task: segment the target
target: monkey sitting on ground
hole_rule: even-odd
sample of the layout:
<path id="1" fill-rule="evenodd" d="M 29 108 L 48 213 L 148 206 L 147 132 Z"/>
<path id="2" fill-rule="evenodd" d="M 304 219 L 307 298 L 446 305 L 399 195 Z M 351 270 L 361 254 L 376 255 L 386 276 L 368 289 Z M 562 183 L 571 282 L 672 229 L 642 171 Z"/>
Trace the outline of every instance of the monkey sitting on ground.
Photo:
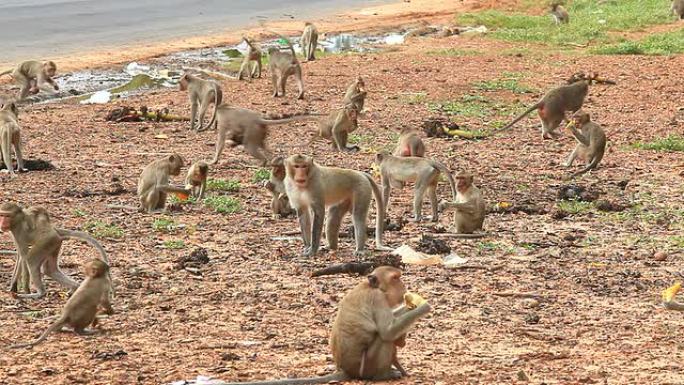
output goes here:
<path id="1" fill-rule="evenodd" d="M 442 164 L 434 160 L 417 157 L 397 157 L 385 152 L 381 152 L 376 155 L 376 162 L 379 166 L 382 180 L 383 200 L 386 211 L 388 207 L 391 187 L 402 188 L 405 182 L 415 182 L 413 206 L 414 219 L 417 223 L 422 220 L 422 204 L 426 191 L 431 202 L 432 216 L 432 222 L 438 221 L 438 202 L 436 192 L 440 174 L 443 173 L 449 181 L 454 199 L 456 199 L 456 193 L 455 182 L 450 171 Z"/>
<path id="2" fill-rule="evenodd" d="M 539 101 L 507 125 L 499 130 L 505 130 L 511 127 L 530 113 L 536 109 L 538 112 L 542 125 L 542 139 L 546 139 L 550 137 L 559 137 L 560 135 L 556 130 L 565 118 L 565 112 L 569 111 L 574 113 L 581 108 L 588 93 L 589 85 L 596 81 L 602 81 L 596 72 L 589 75 L 583 74 L 576 74 L 570 79 L 571 84 L 565 85 L 554 89 L 545 94 Z"/>
<path id="3" fill-rule="evenodd" d="M 318 133 L 314 135 L 309 144 L 313 143 L 316 139 L 321 138 L 330 140 L 334 150 L 347 152 L 360 150 L 358 146 L 347 146 L 348 134 L 354 131 L 358 128 L 358 111 L 356 106 L 352 103 L 348 103 L 344 107 L 334 110 L 327 116 L 319 120 Z"/>
<path id="4" fill-rule="evenodd" d="M 315 163 L 311 157 L 299 154 L 291 156 L 285 160 L 286 176 L 284 181 L 286 192 L 292 206 L 297 212 L 304 245 L 303 256 L 314 256 L 319 249 L 326 207 L 328 211 L 326 226 L 326 236 L 328 247 L 332 250 L 337 249 L 339 230 L 343 218 L 346 213 L 351 212 L 355 235 L 356 247 L 355 254 L 359 255 L 365 252 L 366 230 L 366 220 L 370 205 L 371 196 L 375 197 L 377 207 L 375 240 L 377 250 L 391 250 L 382 244 L 385 208 L 379 188 L 370 175 L 360 171 L 322 166 Z"/>
<path id="5" fill-rule="evenodd" d="M 238 75 L 238 80 L 242 80 L 245 74 L 245 71 L 247 71 L 247 79 L 255 78 L 256 77 L 260 78 L 262 71 L 262 57 L 263 55 L 261 49 L 244 36 L 243 39 L 248 46 L 248 50 L 246 54 L 243 59 Z M 250 71 L 251 62 L 255 62 L 253 66 Z"/>
<path id="6" fill-rule="evenodd" d="M 109 266 L 103 261 L 96 259 L 91 261 L 86 265 L 85 280 L 81 283 L 73 294 L 67 301 L 59 318 L 49 326 L 39 338 L 30 343 L 11 346 L 14 348 L 31 347 L 36 345 L 45 340 L 50 333 L 61 330 L 63 326 L 71 326 L 77 334 L 82 335 L 94 334 L 96 332 L 84 329 L 90 325 L 97 326 L 97 321 L 98 307 L 102 307 L 104 313 L 110 315 L 114 313 L 113 309 L 109 300 L 110 285 L 111 283 L 108 278 Z"/>
<path id="7" fill-rule="evenodd" d="M 303 55 L 306 61 L 311 61 L 315 60 L 315 52 L 317 45 L 318 37 L 318 33 L 317 29 L 313 24 L 309 22 L 305 22 L 305 27 L 300 40 L 300 44 L 302 47 Z"/>
<path id="8" fill-rule="evenodd" d="M 375 269 L 368 277 L 358 284 L 342 298 L 331 330 L 330 347 L 337 370 L 335 373 L 320 377 L 253 382 L 223 383 L 223 385 L 285 385 L 318 384 L 355 380 L 388 381 L 408 375 L 399 363 L 397 356 L 397 347 L 405 346 L 405 336 L 412 326 L 431 311 L 430 303 L 424 302 L 416 306 L 408 302 L 404 305 L 406 289 L 401 278 L 401 270 L 388 266 L 382 266 Z M 393 365 L 400 371 L 392 370 Z"/>
<path id="9" fill-rule="evenodd" d="M 454 202 L 446 202 L 440 203 L 440 210 L 454 210 L 454 230 L 458 236 L 456 238 L 480 238 L 486 236 L 483 234 L 473 234 L 474 231 L 481 230 L 486 212 L 486 204 L 479 190 L 473 183 L 474 178 L 470 173 L 462 172 L 454 176 L 457 181 L 456 187 L 457 191 L 457 195 Z"/>
<path id="10" fill-rule="evenodd" d="M 401 131 L 398 143 L 393 153 L 394 156 L 401 157 L 424 157 L 425 153 L 425 145 L 415 130 L 405 127 Z"/>
<path id="11" fill-rule="evenodd" d="M 205 80 L 190 74 L 184 74 L 179 81 L 179 87 L 181 91 L 188 91 L 189 100 L 191 105 L 191 122 L 190 129 L 193 130 L 197 126 L 198 133 L 214 125 L 216 121 L 216 111 L 218 107 L 222 102 L 222 92 L 219 86 L 214 82 Z M 204 117 L 208 108 L 212 102 L 215 107 L 214 112 L 207 126 L 203 126 Z M 197 113 L 199 107 L 199 116 Z"/>
<path id="12" fill-rule="evenodd" d="M 200 200 L 204 197 L 207 181 L 209 167 L 207 163 L 202 161 L 200 161 L 191 165 L 188 171 L 185 181 L 185 188 L 192 191 L 192 196 Z"/>
<path id="13" fill-rule="evenodd" d="M 13 147 L 17 160 L 17 171 L 20 172 L 28 171 L 24 166 L 21 143 L 21 130 L 18 121 L 18 111 L 14 103 L 10 102 L 3 105 L 0 109 L 0 164 L 5 164 L 6 170 L 10 175 L 14 175 L 14 171 L 11 154 L 11 150 Z"/>
<path id="14" fill-rule="evenodd" d="M 20 89 L 18 99 L 23 101 L 29 94 L 37 94 L 47 83 L 57 92 L 59 88 L 52 78 L 56 73 L 56 64 L 52 61 L 41 62 L 37 61 L 25 61 L 20 64 L 14 69 L 1 72 L 0 76 L 9 74 L 13 77 L 14 81 L 20 85 Z"/>
<path id="15" fill-rule="evenodd" d="M 264 182 L 264 187 L 271 193 L 272 197 L 271 206 L 273 219 L 278 219 L 282 217 L 286 217 L 294 213 L 294 211 L 290 205 L 285 189 L 284 180 L 286 174 L 283 157 L 275 157 L 271 162 L 271 172 L 270 179 Z"/>
<path id="16" fill-rule="evenodd" d="M 563 166 L 567 167 L 571 167 L 577 156 L 585 160 L 586 165 L 583 169 L 572 174 L 572 177 L 581 175 L 597 167 L 604 155 L 607 141 L 605 133 L 601 126 L 591 121 L 590 115 L 582 110 L 578 110 L 572 117 L 568 125 L 577 141 L 577 145 Z"/>
<path id="17" fill-rule="evenodd" d="M 299 91 L 297 99 L 304 99 L 304 86 L 302 78 L 302 72 L 301 65 L 296 55 L 293 47 L 289 39 L 281 35 L 281 38 L 287 42 L 290 52 L 281 52 L 279 48 L 273 47 L 268 50 L 269 56 L 269 70 L 273 87 L 273 97 L 278 97 L 285 96 L 286 92 L 286 86 L 287 78 L 294 75 Z"/>
<path id="18" fill-rule="evenodd" d="M 168 193 L 178 193 L 186 195 L 191 194 L 190 190 L 169 185 L 169 177 L 179 175 L 184 164 L 184 162 L 180 155 L 173 154 L 169 156 L 152 162 L 143 169 L 138 182 L 137 194 L 140 200 L 140 211 L 149 213 L 161 211 L 165 208 L 166 201 Z"/>
<path id="19" fill-rule="evenodd" d="M 554 20 L 557 25 L 561 24 L 569 24 L 569 14 L 565 8 L 560 4 L 556 3 L 552 3 L 551 6 L 550 12 Z"/>
<path id="20" fill-rule="evenodd" d="M 684 18 L 684 0 L 673 0 L 671 7 L 672 12 L 676 15 L 679 20 L 683 20 Z"/>
<path id="21" fill-rule="evenodd" d="M 343 104 L 346 105 L 351 103 L 354 104 L 358 113 L 361 113 L 363 110 L 367 93 L 365 90 L 365 83 L 360 75 L 358 76 L 348 87 L 343 100 Z"/>

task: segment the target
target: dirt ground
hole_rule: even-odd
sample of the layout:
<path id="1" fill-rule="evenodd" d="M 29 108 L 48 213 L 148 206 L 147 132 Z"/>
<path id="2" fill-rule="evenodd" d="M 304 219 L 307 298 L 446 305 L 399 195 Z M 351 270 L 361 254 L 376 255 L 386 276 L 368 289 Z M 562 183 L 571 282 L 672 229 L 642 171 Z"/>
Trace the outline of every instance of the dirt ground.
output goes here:
<path id="1" fill-rule="evenodd" d="M 575 182 L 610 202 L 635 206 L 618 214 L 589 209 L 570 214 L 559 209 L 557 193 L 569 171 L 560 166 L 575 144 L 567 134 L 559 141 L 541 140 L 537 120 L 527 118 L 512 129 L 478 141 L 423 137 L 430 155 L 454 170 L 470 170 L 489 203 L 512 202 L 513 210 L 489 214 L 484 225 L 490 235 L 482 240 L 446 240 L 454 253 L 469 259 L 468 268 L 451 270 L 436 266 L 405 266 L 405 279 L 410 290 L 423 294 L 434 309 L 410 334 L 399 358 L 412 376 L 396 384 L 684 384 L 681 314 L 659 307 L 660 291 L 680 278 L 684 157 L 680 154 L 633 149 L 632 144 L 683 132 L 681 109 L 684 81 L 679 73 L 683 57 L 594 56 L 575 51 L 560 52 L 533 46 L 510 45 L 477 37 L 417 38 L 386 52 L 328 56 L 304 65 L 306 100 L 297 102 L 293 83 L 286 98 L 272 99 L 267 76 L 251 83 L 223 81 L 224 102 L 267 113 L 329 110 L 340 102 L 347 84 L 357 75 L 365 77 L 368 90 L 367 113 L 357 132 L 362 152 L 350 155 L 331 152 L 326 142 L 306 146 L 316 125 L 302 122 L 270 129 L 269 148 L 282 155 L 302 152 L 314 155 L 319 163 L 370 171 L 375 151 L 392 146 L 398 130 L 406 126 L 419 128 L 425 119 L 445 116 L 430 106 L 474 94 L 488 99 L 497 115 L 451 116 L 456 123 L 475 129 L 512 116 L 505 106 L 532 105 L 544 91 L 560 84 L 575 71 L 595 69 L 618 85 L 593 85 L 585 107 L 608 132 L 609 149 L 600 168 Z M 52 334 L 46 343 L 29 350 L 0 349 L 0 384 L 162 384 L 203 375 L 237 381 L 318 375 L 332 370 L 327 341 L 332 319 L 342 295 L 362 278 L 342 276 L 311 279 L 310 272 L 330 264 L 355 260 L 351 238 L 342 238 L 340 250 L 304 260 L 297 255 L 302 245 L 297 238 L 272 240 L 298 230 L 295 218 L 271 220 L 268 194 L 255 179 L 256 164 L 241 148 L 227 149 L 210 177 L 239 180 L 239 192 L 210 191 L 211 195 L 231 195 L 242 203 L 239 213 L 222 215 L 201 204 L 185 205 L 164 217 L 186 226 L 169 233 L 153 230 L 152 223 L 161 217 L 106 208 L 108 204 L 136 205 L 136 180 L 143 166 L 171 150 L 191 161 L 211 159 L 216 138 L 213 130 L 198 134 L 186 130 L 187 123 L 106 123 L 103 118 L 112 105 L 83 106 L 59 103 L 24 107 L 20 115 L 27 158 L 51 160 L 56 170 L 1 177 L 0 201 L 45 206 L 62 228 L 77 229 L 95 220 L 120 226 L 124 236 L 100 238 L 110 255 L 117 292 L 114 315 L 102 321 L 101 335 L 81 337 L 68 333 Z M 21 301 L 0 290 L 0 340 L 3 346 L 35 338 L 64 304 L 67 294 L 48 278 L 48 295 L 42 300 Z M 169 106 L 173 113 L 189 114 L 185 92 L 160 89 L 113 104 Z M 435 232 L 434 224 L 408 222 L 401 230 L 385 232 L 391 246 L 416 245 L 421 235 Z M 65 271 L 80 278 L 82 262 L 96 254 L 87 246 L 69 240 L 61 258 Z M 531 93 L 478 89 L 477 83 L 510 77 L 514 72 Z M 393 222 L 410 216 L 411 189 L 394 190 L 389 214 Z M 178 261 L 197 247 L 207 248 L 209 261 L 189 269 L 179 267 Z M 8 284 L 14 264 L 13 256 L 0 254 L 0 283 Z M 504 292 L 532 293 L 542 297 L 539 301 L 495 295 Z M 453 56 L 431 54 L 445 48 L 478 54 Z M 0 250 L 14 249 L 9 234 L 0 236 Z M 163 247 L 168 240 L 184 240 L 184 248 L 174 250 Z M 119 185 L 127 189 L 123 195 L 107 195 Z M 448 197 L 447 184 L 440 184 L 439 197 Z M 443 215 L 439 224 L 447 227 L 450 218 Z M 664 251 L 667 258 L 654 258 L 655 251 Z M 80 198 L 78 192 L 100 193 Z"/>

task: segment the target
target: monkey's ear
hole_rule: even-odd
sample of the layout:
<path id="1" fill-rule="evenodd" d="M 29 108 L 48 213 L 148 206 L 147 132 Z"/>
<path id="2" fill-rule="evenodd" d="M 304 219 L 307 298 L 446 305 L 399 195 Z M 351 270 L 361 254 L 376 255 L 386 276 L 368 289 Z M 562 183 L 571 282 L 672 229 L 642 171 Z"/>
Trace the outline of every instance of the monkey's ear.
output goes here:
<path id="1" fill-rule="evenodd" d="M 367 276 L 368 282 L 369 282 L 369 286 L 373 288 L 378 288 L 379 286 L 379 282 L 378 277 L 372 274 Z"/>

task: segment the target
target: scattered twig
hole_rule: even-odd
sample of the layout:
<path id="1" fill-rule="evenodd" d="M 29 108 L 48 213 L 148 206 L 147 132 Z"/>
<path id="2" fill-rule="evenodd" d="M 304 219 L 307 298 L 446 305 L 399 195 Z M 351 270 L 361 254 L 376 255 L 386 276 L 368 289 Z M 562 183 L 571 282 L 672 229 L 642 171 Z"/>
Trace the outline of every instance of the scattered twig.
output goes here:
<path id="1" fill-rule="evenodd" d="M 354 274 L 361 275 L 366 274 L 372 270 L 375 267 L 375 263 L 371 262 L 349 262 L 347 263 L 337 264 L 329 266 L 325 268 L 314 271 L 311 275 L 311 277 L 318 277 L 326 275 L 345 274 Z"/>
<path id="2" fill-rule="evenodd" d="M 16 255 L 16 251 L 10 250 L 0 250 L 0 255 Z"/>
<path id="3" fill-rule="evenodd" d="M 507 297 L 527 299 L 534 299 L 540 301 L 545 301 L 545 297 L 541 295 L 532 293 L 514 292 L 493 292 L 492 295 L 503 297 Z"/>
<path id="4" fill-rule="evenodd" d="M 663 306 L 668 310 L 679 311 L 684 311 L 684 304 L 680 303 L 676 301 L 672 300 L 672 301 L 663 302 Z"/>

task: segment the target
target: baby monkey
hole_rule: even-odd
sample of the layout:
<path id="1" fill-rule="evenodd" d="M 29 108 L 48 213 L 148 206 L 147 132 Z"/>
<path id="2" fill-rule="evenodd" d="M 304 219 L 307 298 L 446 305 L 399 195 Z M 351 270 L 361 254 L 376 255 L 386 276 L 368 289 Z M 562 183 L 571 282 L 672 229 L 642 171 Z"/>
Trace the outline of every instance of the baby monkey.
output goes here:
<path id="1" fill-rule="evenodd" d="M 572 174 L 572 177 L 578 176 L 596 168 L 604 156 L 607 139 L 604 131 L 601 126 L 591 121 L 590 115 L 582 110 L 580 110 L 573 114 L 571 119 L 567 126 L 571 131 L 578 143 L 564 165 L 566 167 L 571 167 L 576 157 L 579 156 L 585 160 L 586 164 L 585 168 Z"/>
<path id="2" fill-rule="evenodd" d="M 192 196 L 200 200 L 203 199 L 205 193 L 207 181 L 208 171 L 209 167 L 207 163 L 203 161 L 195 162 L 189 169 L 185 181 L 185 188 L 191 191 Z"/>
<path id="3" fill-rule="evenodd" d="M 557 3 L 552 3 L 551 6 L 550 12 L 554 20 L 557 25 L 564 24 L 569 24 L 569 14 L 565 8 L 561 4 Z"/>
<path id="4" fill-rule="evenodd" d="M 269 191 L 272 196 L 271 206 L 273 219 L 277 219 L 294 214 L 295 212 L 290 205 L 288 197 L 287 198 L 284 182 L 286 172 L 284 164 L 284 157 L 279 156 L 272 159 L 271 164 L 271 172 L 270 179 L 264 182 L 264 187 Z"/>

